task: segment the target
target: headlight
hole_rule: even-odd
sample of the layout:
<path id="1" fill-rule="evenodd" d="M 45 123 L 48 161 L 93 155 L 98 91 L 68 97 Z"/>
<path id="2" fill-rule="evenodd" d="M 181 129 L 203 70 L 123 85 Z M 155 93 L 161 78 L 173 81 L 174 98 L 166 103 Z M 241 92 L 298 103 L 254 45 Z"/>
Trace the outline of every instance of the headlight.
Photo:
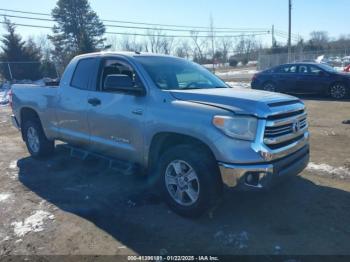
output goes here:
<path id="1" fill-rule="evenodd" d="M 257 127 L 257 118 L 248 116 L 214 116 L 213 121 L 213 125 L 224 132 L 227 136 L 238 139 L 252 141 L 255 139 Z"/>

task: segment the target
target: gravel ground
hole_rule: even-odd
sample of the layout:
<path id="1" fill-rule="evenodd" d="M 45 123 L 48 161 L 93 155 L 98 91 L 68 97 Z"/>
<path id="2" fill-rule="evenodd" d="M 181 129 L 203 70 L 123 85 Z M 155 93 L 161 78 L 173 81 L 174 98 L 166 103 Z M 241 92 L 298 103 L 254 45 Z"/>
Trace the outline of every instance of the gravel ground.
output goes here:
<path id="1" fill-rule="evenodd" d="M 82 160 L 71 158 L 68 151 L 58 144 L 55 156 L 40 161 L 32 159 L 28 154 L 18 132 L 11 126 L 9 118 L 10 112 L 9 107 L 0 107 L 0 255 L 9 255 L 88 254 L 153 254 L 290 254 L 350 254 L 350 125 L 342 124 L 344 120 L 350 119 L 350 102 L 336 102 L 309 98 L 304 100 L 308 106 L 311 135 L 311 164 L 299 177 L 295 177 L 266 193 L 239 192 L 227 190 L 221 203 L 206 215 L 196 220 L 189 220 L 178 216 L 170 211 L 161 200 L 152 195 L 145 186 L 145 179 L 136 175 L 127 176 L 109 169 L 103 160 L 94 159 Z"/>

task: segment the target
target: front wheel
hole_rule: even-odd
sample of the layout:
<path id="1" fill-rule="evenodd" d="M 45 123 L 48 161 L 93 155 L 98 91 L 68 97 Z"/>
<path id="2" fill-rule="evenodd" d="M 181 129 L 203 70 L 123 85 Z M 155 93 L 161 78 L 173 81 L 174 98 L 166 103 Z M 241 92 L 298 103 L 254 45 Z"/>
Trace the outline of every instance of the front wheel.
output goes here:
<path id="1" fill-rule="evenodd" d="M 41 157 L 48 156 L 53 153 L 54 149 L 54 141 L 50 140 L 48 140 L 43 131 L 41 125 L 39 121 L 35 119 L 31 120 L 28 120 L 24 123 L 23 128 L 23 134 L 26 145 L 29 152 L 33 157 Z"/>
<path id="2" fill-rule="evenodd" d="M 203 213 L 213 204 L 220 194 L 222 189 L 222 185 L 215 159 L 204 149 L 188 145 L 180 145 L 166 151 L 163 155 L 160 160 L 158 171 L 160 186 L 163 195 L 170 208 L 180 215 L 191 217 L 199 216 Z"/>
<path id="3" fill-rule="evenodd" d="M 346 85 L 342 83 L 334 83 L 330 88 L 330 96 L 335 99 L 340 100 L 346 98 L 346 97 L 348 94 L 348 90 Z"/>

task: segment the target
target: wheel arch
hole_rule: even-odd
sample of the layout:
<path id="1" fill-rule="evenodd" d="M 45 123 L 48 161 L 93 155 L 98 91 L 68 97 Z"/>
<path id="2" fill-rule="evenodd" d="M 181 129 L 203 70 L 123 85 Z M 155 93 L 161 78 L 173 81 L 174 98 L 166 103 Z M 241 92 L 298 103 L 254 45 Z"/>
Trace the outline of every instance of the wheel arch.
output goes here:
<path id="1" fill-rule="evenodd" d="M 277 89 L 277 84 L 274 80 L 270 79 L 266 79 L 268 80 L 263 81 L 261 87 L 263 88 L 266 84 L 270 83 L 273 84 Z"/>
<path id="2" fill-rule="evenodd" d="M 216 160 L 215 156 L 213 152 L 207 144 L 201 140 L 192 136 L 184 134 L 172 132 L 162 132 L 154 135 L 152 138 L 148 154 L 148 169 L 152 169 L 157 160 L 161 155 L 163 153 L 168 149 L 174 146 L 182 144 L 186 144 L 193 145 L 200 148 L 210 155 L 214 160 Z"/>
<path id="3" fill-rule="evenodd" d="M 33 119 L 37 120 L 40 124 L 42 126 L 40 118 L 38 113 L 33 108 L 29 107 L 24 107 L 20 109 L 20 122 L 22 138 L 24 141 L 23 124 L 29 119 Z"/>
<path id="4" fill-rule="evenodd" d="M 334 85 L 340 83 L 338 84 L 343 84 L 345 87 L 347 91 L 347 92 L 349 96 L 350 90 L 350 84 L 349 84 L 345 81 L 341 79 L 339 79 L 332 81 L 328 86 L 327 91 L 327 95 L 330 95 L 331 93 L 331 87 L 334 86 Z"/>

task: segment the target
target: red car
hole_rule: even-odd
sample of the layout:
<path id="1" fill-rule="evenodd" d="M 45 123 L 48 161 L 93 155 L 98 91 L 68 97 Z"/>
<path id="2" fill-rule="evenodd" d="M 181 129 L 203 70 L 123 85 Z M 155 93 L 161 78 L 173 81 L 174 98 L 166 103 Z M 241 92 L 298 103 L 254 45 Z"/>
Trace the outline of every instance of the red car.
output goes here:
<path id="1" fill-rule="evenodd" d="M 350 73 L 350 66 L 349 64 L 346 68 L 345 66 L 344 72 L 346 72 Z"/>

